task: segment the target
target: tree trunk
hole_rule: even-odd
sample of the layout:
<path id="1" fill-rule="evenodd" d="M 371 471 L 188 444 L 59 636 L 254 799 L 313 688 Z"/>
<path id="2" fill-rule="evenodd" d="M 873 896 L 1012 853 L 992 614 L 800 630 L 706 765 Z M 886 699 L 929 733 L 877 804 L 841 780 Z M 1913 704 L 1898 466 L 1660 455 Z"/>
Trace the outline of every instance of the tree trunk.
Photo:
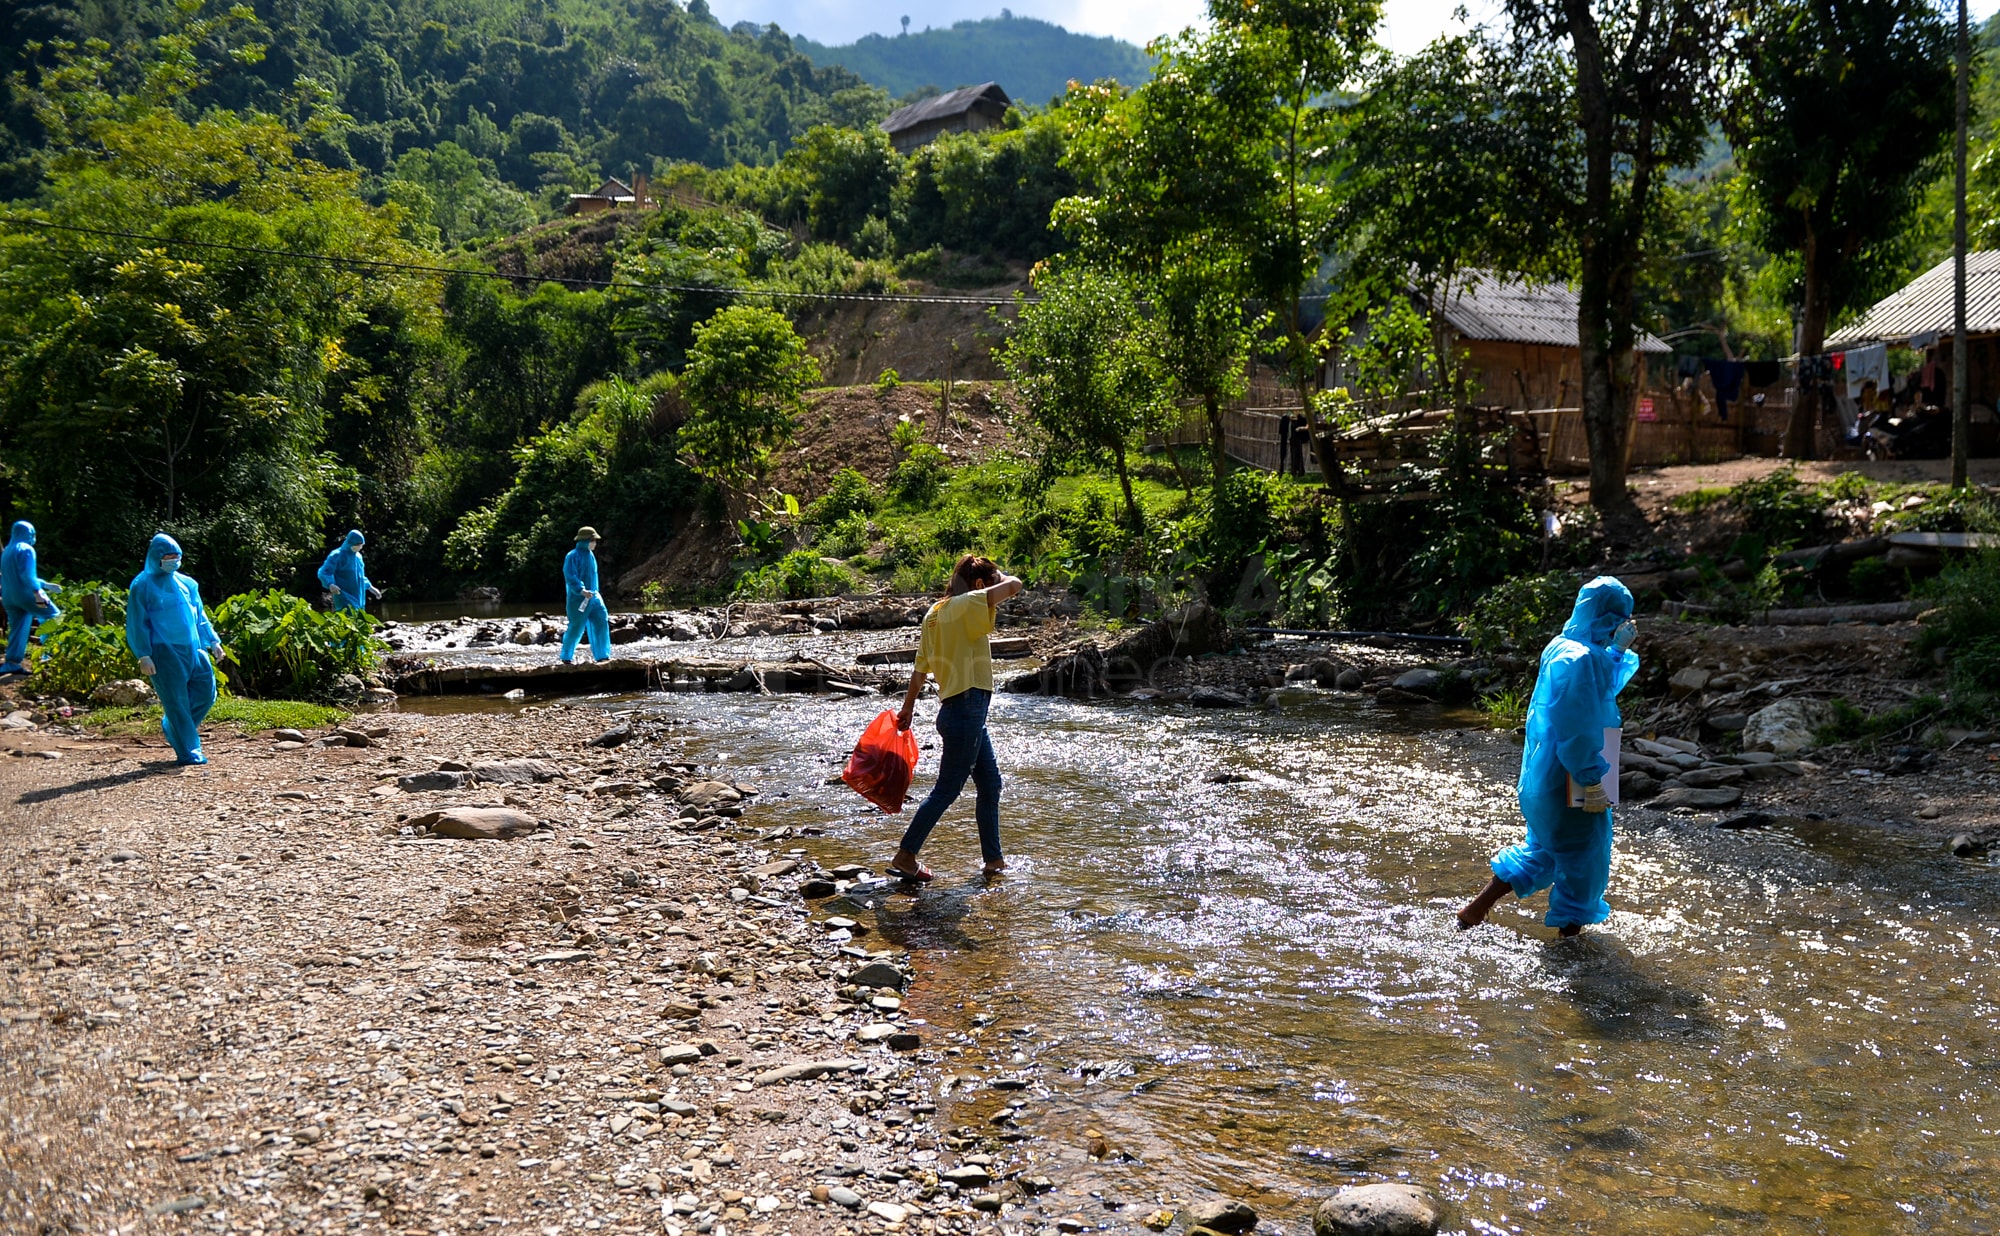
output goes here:
<path id="1" fill-rule="evenodd" d="M 1212 485 L 1220 487 L 1228 471 L 1225 428 L 1220 400 L 1213 390 L 1204 393 L 1204 405 L 1209 434 L 1209 446 L 1212 474 Z"/>
<path id="2" fill-rule="evenodd" d="M 1582 412 L 1590 457 L 1590 493 L 1592 505 L 1602 512 L 1630 505 L 1625 482 L 1626 419 L 1616 397 L 1611 340 L 1614 252 L 1621 229 L 1613 203 L 1614 160 L 1617 156 L 1613 107 L 1607 86 L 1605 52 L 1589 0 L 1562 0 L 1575 55 L 1577 102 L 1585 149 L 1585 186 L 1580 256 L 1578 328 Z"/>
<path id="3" fill-rule="evenodd" d="M 1829 284 L 1818 237 L 1809 218 L 1801 251 L 1803 287 L 1798 354 L 1801 359 L 1819 356 L 1822 352 L 1828 315 L 1826 290 Z M 1817 456 L 1817 431 L 1823 409 L 1824 382 L 1800 381 L 1785 437 L 1783 454 L 1791 459 L 1810 460 Z"/>
<path id="4" fill-rule="evenodd" d="M 1137 529 L 1143 527 L 1143 516 L 1136 502 L 1130 479 L 1124 446 L 1121 442 L 1114 449 L 1118 475 L 1126 507 L 1127 520 L 1130 527 Z"/>

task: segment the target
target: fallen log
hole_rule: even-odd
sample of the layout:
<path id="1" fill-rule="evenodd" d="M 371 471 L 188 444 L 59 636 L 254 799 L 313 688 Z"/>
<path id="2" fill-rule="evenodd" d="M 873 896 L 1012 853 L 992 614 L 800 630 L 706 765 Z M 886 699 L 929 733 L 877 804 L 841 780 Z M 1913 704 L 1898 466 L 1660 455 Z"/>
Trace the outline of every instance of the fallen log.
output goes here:
<path id="1" fill-rule="evenodd" d="M 448 663 L 415 656 L 389 660 L 390 681 L 398 694 L 448 694 L 502 691 L 513 688 L 574 691 L 615 689 L 705 693 L 811 693 L 854 690 L 843 673 L 816 660 L 801 658 L 780 662 L 761 662 L 616 658 L 600 663 L 565 665 L 553 662 L 492 661 Z"/>
<path id="2" fill-rule="evenodd" d="M 1831 544 L 1790 550 L 1774 556 L 1772 560 L 1781 567 L 1796 567 L 1817 571 L 1871 557 L 1882 556 L 1891 552 L 1893 538 L 1871 537 Z M 1701 568 L 1685 567 L 1667 571 L 1618 576 L 1635 595 L 1646 595 L 1672 588 L 1691 587 L 1702 582 L 1705 574 Z M 1750 564 L 1743 559 L 1734 559 L 1711 570 L 1726 579 L 1737 581 L 1749 578 L 1754 572 Z"/>
<path id="3" fill-rule="evenodd" d="M 855 658 L 857 663 L 867 665 L 913 663 L 919 650 L 916 646 L 882 650 L 859 653 Z M 1024 637 L 993 638 L 989 644 L 991 656 L 995 658 L 1016 658 L 1028 656 L 1032 648 L 1031 640 Z"/>
<path id="4" fill-rule="evenodd" d="M 1911 620 L 1926 608 L 1918 603 L 1905 601 L 1862 605 L 1767 610 L 1743 616 L 1735 625 L 1780 626 L 1814 626 L 1853 622 L 1884 623 Z M 1672 618 L 1713 616 L 1725 612 L 1717 608 L 1670 601 L 1662 606 L 1661 615 Z"/>
<path id="5" fill-rule="evenodd" d="M 1196 656 L 1228 647 L 1232 637 L 1219 612 L 1205 602 L 1188 603 L 1105 649 L 1087 643 L 1038 670 L 1017 676 L 1003 686 L 1008 693 L 1061 695 L 1089 699 L 1150 685 L 1155 667 L 1171 658 Z"/>

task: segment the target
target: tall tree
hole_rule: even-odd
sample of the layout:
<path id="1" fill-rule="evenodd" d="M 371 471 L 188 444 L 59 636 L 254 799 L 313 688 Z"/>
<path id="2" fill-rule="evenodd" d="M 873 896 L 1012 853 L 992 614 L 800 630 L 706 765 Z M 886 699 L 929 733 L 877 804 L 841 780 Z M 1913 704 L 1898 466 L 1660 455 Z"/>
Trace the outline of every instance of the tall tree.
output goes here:
<path id="1" fill-rule="evenodd" d="M 1798 351 L 1802 357 L 1819 355 L 1829 326 L 1841 313 L 1867 303 L 1901 274 L 1909 257 L 1908 224 L 1938 172 L 1955 124 L 1950 25 L 1928 0 L 1758 0 L 1739 39 L 1737 77 L 1725 122 L 1755 208 L 1749 217 L 1762 245 L 1775 252 L 1796 255 L 1801 275 Z M 1788 455 L 1812 459 L 1820 408 L 1817 388 L 1803 383 L 1786 438 Z"/>
<path id="2" fill-rule="evenodd" d="M 1198 210 L 1179 208 L 1173 199 L 1185 193 L 1183 155 L 1195 143 L 1220 140 L 1228 118 L 1205 91 L 1192 88 L 1189 76 L 1176 73 L 1160 79 L 1154 87 L 1128 94 L 1106 85 L 1075 89 L 1068 98 L 1073 134 L 1067 161 L 1094 189 L 1056 203 L 1054 219 L 1087 259 L 1120 270 L 1152 306 L 1159 329 L 1163 360 L 1184 397 L 1200 401 L 1206 421 L 1212 481 L 1219 484 L 1227 469 L 1222 407 L 1245 389 L 1244 371 L 1257 331 L 1269 317 L 1247 312 L 1249 262 L 1243 238 L 1215 225 Z"/>
<path id="3" fill-rule="evenodd" d="M 1113 467 L 1120 482 L 1128 524 L 1136 528 L 1144 522 L 1130 480 L 1126 454 L 1142 432 L 1157 425 L 1166 409 L 1167 376 L 1159 363 L 1156 338 L 1129 285 L 1116 275 L 1077 263 L 1041 268 L 1034 284 L 1040 299 L 1022 307 L 1018 325 L 998 359 L 1015 385 L 1034 424 L 1039 480 L 1045 486 L 1069 463 Z"/>
<path id="4" fill-rule="evenodd" d="M 1580 190 L 1573 199 L 1579 299 L 1578 322 L 1583 413 L 1591 460 L 1590 495 L 1599 510 L 1629 510 L 1625 459 L 1630 417 L 1637 386 L 1638 280 L 1662 171 L 1694 162 L 1702 149 L 1719 100 L 1716 67 L 1723 45 L 1728 6 L 1721 0 L 1507 0 L 1518 48 L 1553 50 L 1567 62 L 1573 124 L 1582 150 Z"/>

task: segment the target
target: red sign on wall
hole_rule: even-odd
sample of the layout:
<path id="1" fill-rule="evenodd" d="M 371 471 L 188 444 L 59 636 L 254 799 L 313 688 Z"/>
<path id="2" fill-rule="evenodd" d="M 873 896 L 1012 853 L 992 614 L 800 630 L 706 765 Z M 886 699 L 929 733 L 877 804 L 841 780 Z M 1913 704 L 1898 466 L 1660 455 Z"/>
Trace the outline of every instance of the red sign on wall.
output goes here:
<path id="1" fill-rule="evenodd" d="M 1637 405 L 1637 420 L 1644 422 L 1656 422 L 1658 418 L 1655 408 L 1654 400 L 1650 398 L 1640 398 Z"/>

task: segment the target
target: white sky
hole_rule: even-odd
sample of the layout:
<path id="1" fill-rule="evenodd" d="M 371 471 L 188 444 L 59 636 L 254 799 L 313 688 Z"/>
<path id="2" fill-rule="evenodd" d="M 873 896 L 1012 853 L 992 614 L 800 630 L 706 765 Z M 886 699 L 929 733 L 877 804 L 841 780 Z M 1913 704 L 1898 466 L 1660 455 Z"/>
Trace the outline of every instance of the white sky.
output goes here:
<path id="1" fill-rule="evenodd" d="M 783 29 L 829 44 L 846 44 L 868 33 L 897 34 L 901 16 L 908 14 L 913 30 L 997 15 L 1003 4 L 1019 16 L 1038 17 L 1079 33 L 1115 36 L 1138 45 L 1198 22 L 1206 8 L 1202 0 L 939 0 L 924 6 L 909 0 L 710 0 L 711 8 L 726 25 L 741 20 L 778 23 Z M 1447 29 L 1459 29 L 1453 15 L 1462 2 L 1477 22 L 1482 16 L 1494 24 L 1501 5 L 1494 0 L 1386 0 L 1381 40 L 1398 53 L 1413 52 Z M 2000 6 L 2000 0 L 1972 0 L 1972 18 L 1982 20 Z"/>

